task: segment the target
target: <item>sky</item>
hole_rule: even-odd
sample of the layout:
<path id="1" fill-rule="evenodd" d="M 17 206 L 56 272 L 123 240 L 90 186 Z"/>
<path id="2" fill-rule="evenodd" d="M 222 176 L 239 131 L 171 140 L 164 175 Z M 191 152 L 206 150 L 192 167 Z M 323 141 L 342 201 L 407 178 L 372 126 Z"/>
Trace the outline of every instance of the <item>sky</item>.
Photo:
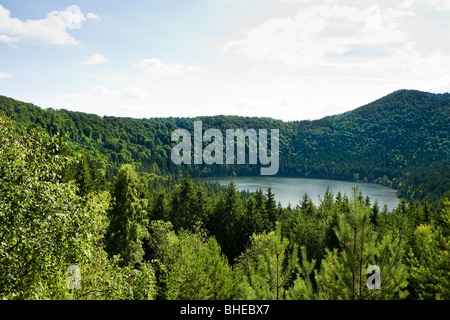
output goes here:
<path id="1" fill-rule="evenodd" d="M 59 1 L 43 0 L 0 0 L 0 94 L 45 108 L 64 109 L 104 115 L 140 118 L 161 117 L 188 117 L 218 115 L 270 117 L 287 121 L 315 119 L 352 110 L 400 89 L 413 89 L 437 93 L 448 92 L 450 87 L 450 0 L 386 0 L 376 1 L 354 0 L 141 0 L 118 1 L 82 0 Z"/>

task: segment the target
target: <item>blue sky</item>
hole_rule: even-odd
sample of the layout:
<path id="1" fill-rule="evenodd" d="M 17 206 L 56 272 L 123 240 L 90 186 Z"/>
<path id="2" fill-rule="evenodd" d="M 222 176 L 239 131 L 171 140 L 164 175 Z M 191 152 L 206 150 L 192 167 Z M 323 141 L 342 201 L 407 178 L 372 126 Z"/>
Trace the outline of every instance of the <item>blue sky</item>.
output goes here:
<path id="1" fill-rule="evenodd" d="M 61 108 L 105 115 L 138 117 L 187 116 L 230 114 L 249 116 L 265 116 L 286 120 L 314 119 L 351 110 L 399 89 L 415 89 L 439 93 L 450 91 L 450 2 L 446 0 L 220 0 L 42 1 L 0 1 L 0 94 L 44 107 Z"/>

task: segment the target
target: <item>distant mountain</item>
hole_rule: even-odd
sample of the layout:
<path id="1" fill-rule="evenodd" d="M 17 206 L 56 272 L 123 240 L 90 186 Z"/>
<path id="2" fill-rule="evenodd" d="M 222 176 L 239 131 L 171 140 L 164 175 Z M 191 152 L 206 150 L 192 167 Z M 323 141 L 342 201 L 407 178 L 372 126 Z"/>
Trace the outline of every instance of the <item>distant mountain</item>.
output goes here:
<path id="1" fill-rule="evenodd" d="M 437 199 L 445 192 L 450 190 L 450 94 L 437 94 L 408 90 L 400 90 L 352 111 L 314 121 L 285 122 L 268 118 L 225 116 L 186 118 L 159 118 L 141 119 L 110 117 L 100 117 L 96 115 L 64 110 L 45 109 L 0 95 L 0 108 L 22 128 L 31 127 L 40 128 L 52 135 L 59 133 L 66 136 L 67 143 L 73 151 L 85 154 L 105 173 L 107 178 L 112 178 L 122 163 L 134 163 L 139 171 L 159 174 L 178 173 L 187 168 L 193 176 L 260 175 L 260 165 L 206 165 L 176 166 L 171 161 L 170 154 L 175 143 L 171 141 L 171 133 L 178 128 L 185 128 L 193 134 L 193 121 L 203 120 L 203 129 L 216 128 L 224 132 L 229 128 L 280 129 L 280 164 L 279 175 L 350 180 L 360 180 L 385 184 L 397 189 L 401 197 L 413 196 L 418 199 L 428 196 L 430 200 Z"/>

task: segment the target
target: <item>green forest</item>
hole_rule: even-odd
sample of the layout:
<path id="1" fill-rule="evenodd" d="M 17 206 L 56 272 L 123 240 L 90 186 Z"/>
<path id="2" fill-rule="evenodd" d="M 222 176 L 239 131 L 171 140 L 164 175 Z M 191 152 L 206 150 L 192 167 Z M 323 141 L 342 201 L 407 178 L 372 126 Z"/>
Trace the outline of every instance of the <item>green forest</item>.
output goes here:
<path id="1" fill-rule="evenodd" d="M 138 119 L 106 117 L 64 110 L 45 109 L 6 97 L 0 97 L 0 294 L 3 299 L 98 300 L 348 300 L 387 299 L 427 300 L 450 299 L 450 135 L 450 95 L 401 90 L 350 112 L 313 121 L 285 122 L 273 119 L 230 116 Z M 202 120 L 204 128 L 280 129 L 280 167 L 279 176 L 324 178 L 379 183 L 396 189 L 401 200 L 396 209 L 390 211 L 354 188 L 349 196 L 325 190 L 319 205 L 314 205 L 307 193 L 295 204 L 284 207 L 277 203 L 271 189 L 240 193 L 232 180 L 226 187 L 202 178 L 214 176 L 244 176 L 259 175 L 259 165 L 175 165 L 169 160 L 172 148 L 171 133 L 178 128 L 192 129 L 195 120 Z M 370 264 L 380 268 L 380 289 L 369 289 L 366 282 Z M 78 266 L 81 281 L 73 288 L 73 275 L 68 272 L 70 266 Z"/>
<path id="2" fill-rule="evenodd" d="M 216 128 L 223 132 L 227 129 L 279 129 L 280 135 L 280 169 L 277 175 L 286 176 L 368 181 L 382 184 L 395 188 L 401 197 L 408 199 L 412 196 L 419 201 L 428 196 L 428 201 L 437 202 L 444 192 L 450 189 L 450 141 L 449 136 L 450 94 L 437 94 L 408 90 L 400 90 L 367 105 L 346 113 L 312 121 L 287 122 L 266 118 L 254 118 L 231 116 L 224 116 L 189 118 L 162 118 L 140 119 L 109 117 L 64 110 L 43 109 L 36 106 L 0 96 L 0 109 L 21 128 L 36 128 L 51 136 L 58 135 L 63 137 L 72 151 L 82 154 L 99 169 L 109 182 L 113 180 L 122 164 L 133 164 L 138 172 L 159 175 L 176 174 L 181 175 L 187 170 L 192 177 L 227 176 L 251 176 L 260 174 L 260 165 L 204 165 L 176 166 L 170 160 L 171 150 L 176 143 L 171 141 L 171 133 L 179 127 L 192 132 L 194 120 L 202 120 L 204 129 Z"/>

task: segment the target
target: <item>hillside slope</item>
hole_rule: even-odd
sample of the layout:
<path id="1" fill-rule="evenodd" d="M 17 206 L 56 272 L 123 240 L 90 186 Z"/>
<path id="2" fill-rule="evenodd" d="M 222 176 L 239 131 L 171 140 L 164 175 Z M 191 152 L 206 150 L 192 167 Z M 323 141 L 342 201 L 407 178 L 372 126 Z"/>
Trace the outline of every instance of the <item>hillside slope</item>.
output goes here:
<path id="1" fill-rule="evenodd" d="M 96 115 L 64 110 L 45 109 L 0 95 L 0 108 L 21 127 L 40 127 L 51 135 L 58 134 L 66 135 L 68 143 L 72 150 L 86 154 L 111 178 L 122 163 L 134 163 L 139 171 L 160 174 L 181 172 L 186 167 L 173 165 L 170 155 L 175 143 L 171 142 L 171 134 L 177 128 L 185 128 L 193 134 L 193 121 L 203 120 L 203 129 L 216 128 L 224 132 L 229 128 L 280 129 L 280 164 L 279 175 L 354 180 L 374 181 L 397 188 L 401 197 L 413 196 L 420 199 L 426 196 L 435 200 L 450 188 L 450 135 L 450 94 L 434 94 L 418 91 L 400 90 L 352 111 L 314 121 L 284 122 L 267 118 L 227 116 L 187 118 L 160 118 L 140 119 L 109 117 L 100 117 Z M 259 165 L 192 165 L 187 168 L 193 176 L 232 175 L 260 175 Z"/>

